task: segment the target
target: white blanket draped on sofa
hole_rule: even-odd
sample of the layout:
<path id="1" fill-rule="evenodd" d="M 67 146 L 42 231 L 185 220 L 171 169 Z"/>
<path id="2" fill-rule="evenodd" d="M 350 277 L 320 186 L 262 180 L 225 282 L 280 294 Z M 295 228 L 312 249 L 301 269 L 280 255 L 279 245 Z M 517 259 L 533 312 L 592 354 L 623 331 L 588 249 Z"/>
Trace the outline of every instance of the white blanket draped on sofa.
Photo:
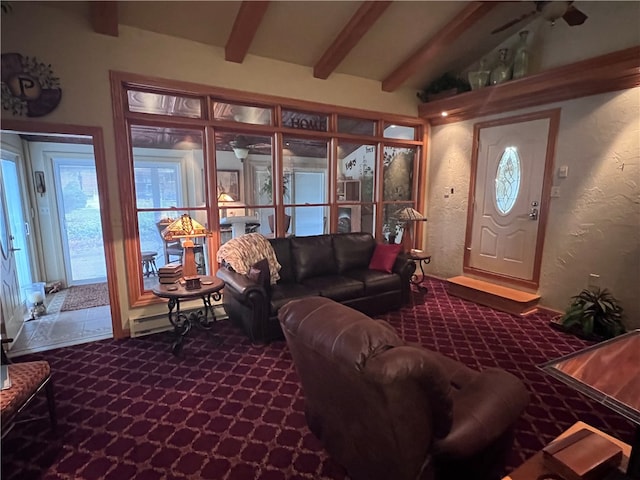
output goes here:
<path id="1" fill-rule="evenodd" d="M 258 233 L 250 233 L 232 239 L 222 245 L 217 253 L 217 261 L 220 263 L 225 263 L 238 273 L 246 275 L 252 266 L 262 259 L 266 258 L 269 264 L 270 276 L 270 284 L 274 284 L 280 279 L 279 271 L 281 267 L 276 258 L 273 248 L 267 239 L 262 235 Z"/>

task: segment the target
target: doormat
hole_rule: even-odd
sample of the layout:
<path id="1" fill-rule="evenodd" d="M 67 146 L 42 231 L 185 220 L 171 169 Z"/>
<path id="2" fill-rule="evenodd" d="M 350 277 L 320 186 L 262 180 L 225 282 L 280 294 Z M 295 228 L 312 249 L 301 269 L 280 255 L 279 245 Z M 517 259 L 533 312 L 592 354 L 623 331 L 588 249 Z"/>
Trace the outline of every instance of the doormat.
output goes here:
<path id="1" fill-rule="evenodd" d="M 69 311 L 109 305 L 109 295 L 107 283 L 100 283 L 69 287 L 66 291 L 66 297 L 60 311 Z"/>

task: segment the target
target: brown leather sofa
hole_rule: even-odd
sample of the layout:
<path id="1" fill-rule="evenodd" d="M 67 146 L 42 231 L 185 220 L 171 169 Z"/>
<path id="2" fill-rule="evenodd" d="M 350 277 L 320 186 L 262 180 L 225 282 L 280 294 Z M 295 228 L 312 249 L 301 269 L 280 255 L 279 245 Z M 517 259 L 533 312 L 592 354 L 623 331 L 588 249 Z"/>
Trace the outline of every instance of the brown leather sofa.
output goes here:
<path id="1" fill-rule="evenodd" d="M 344 233 L 299 237 L 277 238 L 269 240 L 282 267 L 279 273 L 281 279 L 274 285 L 263 285 L 222 265 L 216 275 L 225 281 L 223 305 L 231 321 L 242 326 L 253 341 L 269 341 L 283 336 L 277 317 L 278 309 L 293 298 L 317 296 L 327 297 L 371 315 L 399 308 L 410 300 L 410 279 L 415 269 L 415 263 L 403 254 L 398 255 L 391 273 L 368 269 L 377 242 L 370 233 Z"/>
<path id="2" fill-rule="evenodd" d="M 290 302 L 281 308 L 278 316 L 304 391 L 306 418 L 311 431 L 319 438 L 330 455 L 345 468 L 352 480 L 499 479 L 513 440 L 513 426 L 528 403 L 529 395 L 522 382 L 510 373 L 494 368 L 475 371 L 458 362 L 432 351 L 403 342 L 389 323 L 374 320 L 361 313 L 325 298 L 315 297 Z"/>

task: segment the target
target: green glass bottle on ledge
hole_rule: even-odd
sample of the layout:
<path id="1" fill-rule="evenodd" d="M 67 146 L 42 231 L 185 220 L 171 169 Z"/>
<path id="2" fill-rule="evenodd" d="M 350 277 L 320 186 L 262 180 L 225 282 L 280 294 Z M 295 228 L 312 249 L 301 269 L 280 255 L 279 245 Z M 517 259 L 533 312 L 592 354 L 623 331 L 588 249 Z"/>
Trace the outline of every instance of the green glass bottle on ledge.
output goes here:
<path id="1" fill-rule="evenodd" d="M 511 67 L 507 61 L 508 48 L 504 48 L 499 50 L 499 61 L 491 71 L 490 82 L 491 85 L 496 85 L 502 83 L 511 79 Z"/>
<path id="2" fill-rule="evenodd" d="M 530 54 L 527 43 L 528 31 L 524 30 L 519 33 L 520 38 L 517 44 L 514 56 L 513 73 L 513 79 L 518 79 L 528 74 L 529 66 Z"/>

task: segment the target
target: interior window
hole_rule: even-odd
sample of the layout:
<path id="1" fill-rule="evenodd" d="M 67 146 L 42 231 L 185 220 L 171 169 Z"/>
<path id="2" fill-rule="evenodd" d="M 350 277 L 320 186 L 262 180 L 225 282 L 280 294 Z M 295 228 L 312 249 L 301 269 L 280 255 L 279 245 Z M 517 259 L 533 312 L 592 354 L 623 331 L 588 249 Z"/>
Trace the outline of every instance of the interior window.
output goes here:
<path id="1" fill-rule="evenodd" d="M 175 261 L 182 261 L 182 251 L 180 242 L 165 242 L 161 233 L 171 221 L 177 219 L 182 213 L 188 213 L 205 227 L 210 228 L 207 216 L 202 143 L 203 133 L 196 130 L 132 125 L 130 129 L 131 140 L 133 147 L 133 169 L 140 252 L 143 267 L 150 267 L 151 259 L 156 268 Z M 202 275 L 209 271 L 204 247 L 204 239 L 197 238 L 196 257 L 201 252 L 198 270 Z M 150 290 L 158 281 L 157 275 L 152 275 L 148 269 L 142 268 L 140 280 L 144 290 Z"/>
<path id="2" fill-rule="evenodd" d="M 336 185 L 336 199 L 338 203 L 337 216 L 337 231 L 341 233 L 365 231 L 374 234 L 374 183 L 376 168 L 377 149 L 376 145 L 359 144 L 347 142 L 340 142 L 338 149 L 338 175 Z"/>
<path id="3" fill-rule="evenodd" d="M 294 106 L 255 94 L 256 103 L 223 98 L 215 98 L 210 87 L 203 87 L 201 94 L 159 91 L 152 85 L 129 87 L 127 74 L 112 76 L 114 96 L 123 123 L 116 131 L 118 145 L 131 145 L 131 149 L 118 154 L 119 169 L 129 177 L 121 185 L 123 219 L 133 219 L 123 225 L 125 237 L 139 239 L 137 252 L 127 249 L 129 293 L 132 305 L 146 304 L 152 296 L 143 294 L 158 280 L 154 270 L 169 262 L 181 261 L 180 245 L 166 243 L 160 234 L 168 222 L 186 212 L 212 232 L 212 237 L 198 240 L 198 272 L 212 274 L 216 266 L 210 257 L 220 244 L 245 233 L 258 232 L 268 237 L 295 235 L 299 236 L 338 232 L 370 232 L 379 238 L 392 227 L 394 212 L 403 206 L 415 206 L 418 200 L 414 172 L 418 172 L 417 155 L 421 146 L 422 120 L 407 118 L 399 126 L 380 115 L 375 118 L 362 118 L 357 114 L 349 115 L 349 109 L 336 107 L 336 113 L 327 113 L 326 106 L 315 111 L 312 103 L 305 109 L 299 101 Z"/>
<path id="4" fill-rule="evenodd" d="M 319 234 L 328 232 L 328 145 L 326 141 L 321 140 L 299 139 L 285 136 L 284 141 L 285 148 L 283 165 L 284 169 L 284 176 L 287 180 L 283 181 L 284 204 L 290 206 L 286 214 L 291 217 L 291 233 L 297 236 L 303 236 Z M 287 216 L 284 221 L 288 221 Z"/>

